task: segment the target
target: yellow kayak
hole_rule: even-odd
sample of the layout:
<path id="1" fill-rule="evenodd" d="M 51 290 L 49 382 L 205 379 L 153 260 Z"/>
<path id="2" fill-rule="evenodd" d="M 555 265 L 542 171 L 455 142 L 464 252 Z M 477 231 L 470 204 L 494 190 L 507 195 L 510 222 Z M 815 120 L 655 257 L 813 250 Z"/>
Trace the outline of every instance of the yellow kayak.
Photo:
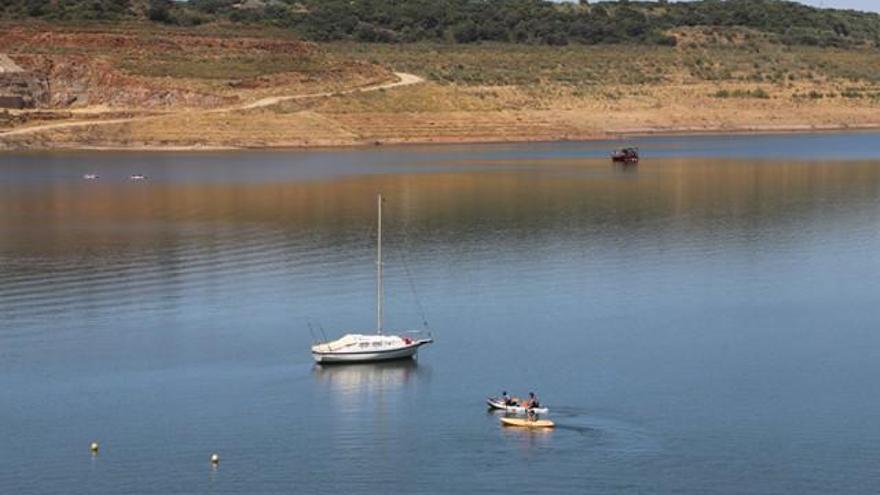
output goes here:
<path id="1" fill-rule="evenodd" d="M 523 418 L 503 417 L 500 420 L 503 426 L 508 426 L 534 428 L 552 428 L 556 426 L 551 420 L 531 420 Z"/>

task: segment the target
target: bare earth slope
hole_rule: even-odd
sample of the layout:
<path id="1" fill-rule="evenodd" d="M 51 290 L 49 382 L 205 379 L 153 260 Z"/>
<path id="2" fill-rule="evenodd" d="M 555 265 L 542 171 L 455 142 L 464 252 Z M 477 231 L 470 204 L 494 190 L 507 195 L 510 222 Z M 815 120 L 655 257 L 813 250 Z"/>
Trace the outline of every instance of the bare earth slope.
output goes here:
<path id="1" fill-rule="evenodd" d="M 869 49 L 792 48 L 767 44 L 752 32 L 724 33 L 682 30 L 678 47 L 599 46 L 451 45 L 314 44 L 286 38 L 284 33 L 223 32 L 102 26 L 80 29 L 37 24 L 0 28 L 0 50 L 22 67 L 49 78 L 50 100 L 39 109 L 0 111 L 0 149 L 95 148 L 183 149 L 195 148 L 330 146 L 403 142 L 443 142 L 584 139 L 631 133 L 800 130 L 877 127 L 880 120 L 880 52 Z"/>
<path id="2" fill-rule="evenodd" d="M 341 90 L 334 92 L 325 92 L 266 97 L 252 102 L 220 108 L 204 110 L 191 110 L 187 112 L 170 112 L 165 114 L 134 116 L 120 118 L 85 120 L 74 120 L 44 124 L 31 125 L 0 132 L 0 139 L 7 138 L 20 138 L 33 135 L 51 134 L 82 130 L 97 132 L 97 128 L 121 124 L 138 124 L 148 120 L 154 120 L 160 123 L 166 122 L 171 127 L 171 122 L 182 118 L 187 123 L 209 115 L 229 114 L 219 118 L 229 119 L 233 115 L 240 112 L 268 107 L 286 102 L 336 96 L 385 90 L 424 82 L 423 78 L 411 74 L 395 73 L 397 80 L 373 85 Z M 207 146 L 222 147 L 221 143 Z"/>

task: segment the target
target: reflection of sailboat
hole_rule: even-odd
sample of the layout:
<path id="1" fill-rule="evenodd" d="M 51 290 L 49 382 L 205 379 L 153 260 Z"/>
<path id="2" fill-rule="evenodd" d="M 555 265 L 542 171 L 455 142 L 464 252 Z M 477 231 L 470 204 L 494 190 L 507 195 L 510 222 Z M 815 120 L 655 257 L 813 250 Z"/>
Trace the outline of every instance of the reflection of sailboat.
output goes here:
<path id="1" fill-rule="evenodd" d="M 327 366 L 315 365 L 314 374 L 317 380 L 327 383 L 331 388 L 340 391 L 355 391 L 374 387 L 386 389 L 399 387 L 408 382 L 417 375 L 423 374 L 424 369 L 420 370 L 417 363 L 412 360 L 397 360 L 370 364 L 361 366 Z"/>
<path id="2" fill-rule="evenodd" d="M 420 365 L 416 360 L 407 359 L 374 363 L 341 366 L 316 364 L 311 372 L 321 394 L 326 394 L 326 401 L 333 404 L 326 413 L 334 426 L 325 438 L 339 449 L 375 449 L 374 434 L 386 435 L 395 429 L 401 403 L 407 402 L 412 395 L 429 381 L 431 376 L 431 366 Z"/>
<path id="3" fill-rule="evenodd" d="M 400 335 L 383 335 L 383 301 L 384 297 L 382 253 L 382 197 L 379 193 L 378 198 L 377 276 L 377 330 L 375 335 L 347 334 L 335 341 L 320 343 L 312 346 L 312 353 L 316 362 L 323 363 L 355 363 L 372 362 L 411 358 L 417 354 L 419 347 L 434 342 L 430 335 L 423 336 L 418 332 L 406 332 Z"/>

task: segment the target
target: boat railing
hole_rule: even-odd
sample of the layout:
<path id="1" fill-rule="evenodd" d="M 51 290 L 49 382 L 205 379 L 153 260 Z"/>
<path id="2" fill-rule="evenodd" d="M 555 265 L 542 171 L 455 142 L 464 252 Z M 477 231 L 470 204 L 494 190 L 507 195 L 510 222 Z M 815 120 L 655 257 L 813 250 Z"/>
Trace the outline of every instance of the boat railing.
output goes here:
<path id="1" fill-rule="evenodd" d="M 413 340 L 418 340 L 429 339 L 433 340 L 433 336 L 431 330 L 408 330 L 400 333 L 401 336 L 410 338 Z"/>

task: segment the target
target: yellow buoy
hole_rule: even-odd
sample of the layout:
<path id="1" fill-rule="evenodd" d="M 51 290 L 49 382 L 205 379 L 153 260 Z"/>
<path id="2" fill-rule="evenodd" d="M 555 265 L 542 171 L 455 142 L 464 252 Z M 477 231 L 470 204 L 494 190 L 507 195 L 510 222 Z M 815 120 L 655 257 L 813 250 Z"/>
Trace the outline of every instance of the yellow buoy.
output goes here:
<path id="1" fill-rule="evenodd" d="M 99 445 L 97 441 L 93 441 L 92 443 L 91 441 L 90 448 L 91 452 L 94 454 L 98 453 L 99 449 Z"/>

